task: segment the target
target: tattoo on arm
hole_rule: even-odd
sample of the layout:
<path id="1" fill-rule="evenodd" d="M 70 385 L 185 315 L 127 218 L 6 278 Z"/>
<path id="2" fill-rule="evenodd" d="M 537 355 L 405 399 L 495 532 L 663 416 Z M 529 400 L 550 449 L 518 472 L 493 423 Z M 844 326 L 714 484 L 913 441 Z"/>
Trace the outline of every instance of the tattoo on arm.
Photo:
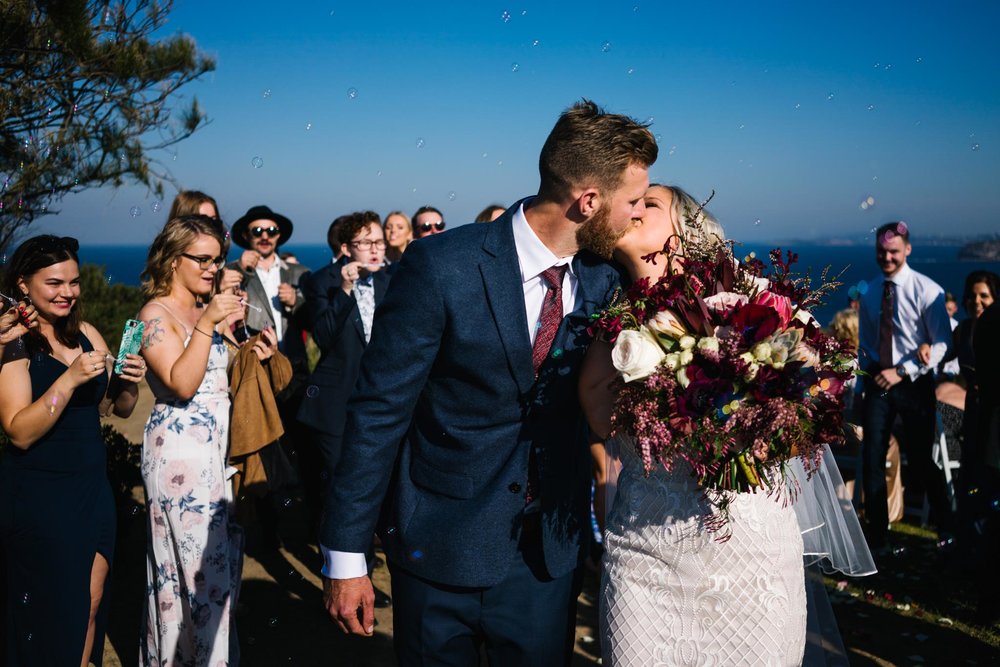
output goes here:
<path id="1" fill-rule="evenodd" d="M 147 350 L 157 343 L 163 341 L 164 329 L 161 317 L 155 317 L 145 322 L 145 326 L 142 338 L 142 349 Z"/>

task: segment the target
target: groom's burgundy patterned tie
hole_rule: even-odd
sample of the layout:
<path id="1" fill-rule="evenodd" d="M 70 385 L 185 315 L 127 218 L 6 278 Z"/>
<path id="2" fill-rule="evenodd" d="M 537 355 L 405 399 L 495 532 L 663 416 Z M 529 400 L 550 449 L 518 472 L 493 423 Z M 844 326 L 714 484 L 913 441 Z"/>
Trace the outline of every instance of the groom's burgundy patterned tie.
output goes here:
<path id="1" fill-rule="evenodd" d="M 883 293 L 880 312 L 878 349 L 880 366 L 884 369 L 893 368 L 893 348 L 894 326 L 893 317 L 894 313 L 895 285 L 891 280 L 885 280 L 883 284 Z"/>
<path id="2" fill-rule="evenodd" d="M 533 347 L 532 358 L 533 367 L 537 376 L 542 363 L 548 354 L 555 336 L 563 317 L 562 292 L 563 279 L 568 266 L 564 264 L 559 266 L 551 267 L 542 272 L 542 278 L 548 288 L 543 304 L 538 324 L 538 329 Z"/>
<path id="3" fill-rule="evenodd" d="M 543 303 L 532 353 L 533 368 L 537 377 L 542 364 L 548 354 L 563 317 L 562 291 L 563 279 L 568 266 L 564 265 L 551 267 L 542 272 L 542 278 L 548 288 Z M 529 455 L 528 480 L 525 501 L 528 506 L 538 497 L 540 484 L 535 453 L 533 449 Z"/>

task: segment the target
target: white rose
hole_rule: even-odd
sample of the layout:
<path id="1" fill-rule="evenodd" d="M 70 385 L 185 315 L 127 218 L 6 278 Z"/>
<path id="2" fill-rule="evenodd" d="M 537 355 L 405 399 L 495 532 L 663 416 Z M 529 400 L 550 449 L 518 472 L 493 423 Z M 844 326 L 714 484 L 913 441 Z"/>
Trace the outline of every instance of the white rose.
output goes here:
<path id="1" fill-rule="evenodd" d="M 646 325 L 654 332 L 674 340 L 681 338 L 686 333 L 686 329 L 680 320 L 671 311 L 665 310 L 656 314 Z"/>
<path id="2" fill-rule="evenodd" d="M 706 350 L 716 352 L 719 350 L 719 339 L 713 336 L 711 337 L 704 337 L 698 340 L 697 347 L 700 350 Z"/>
<path id="3" fill-rule="evenodd" d="M 681 366 L 680 359 L 680 354 L 675 352 L 676 353 L 670 353 L 666 355 L 663 361 L 663 364 L 668 370 L 673 371 L 677 370 Z"/>
<path id="4" fill-rule="evenodd" d="M 696 344 L 696 340 L 693 336 L 689 335 L 683 335 L 679 340 L 679 345 L 682 350 L 689 350 L 693 348 Z"/>
<path id="5" fill-rule="evenodd" d="M 770 344 L 766 341 L 762 341 L 755 346 L 752 351 L 754 357 L 756 361 L 763 362 L 770 360 L 772 352 Z"/>
<path id="6" fill-rule="evenodd" d="M 803 362 L 803 366 L 808 368 L 817 365 L 820 361 L 819 353 L 813 347 L 800 341 L 792 351 L 790 356 L 792 360 Z"/>
<path id="7" fill-rule="evenodd" d="M 813 315 L 809 312 L 801 308 L 796 310 L 795 314 L 793 318 L 799 321 L 805 325 L 814 324 L 817 322 Z"/>
<path id="8" fill-rule="evenodd" d="M 692 362 L 694 357 L 693 353 L 689 350 L 684 350 L 679 353 L 679 361 L 681 366 L 686 366 Z"/>
<path id="9" fill-rule="evenodd" d="M 664 358 L 665 353 L 657 342 L 655 336 L 644 326 L 640 331 L 629 330 L 623 331 L 619 334 L 612 352 L 612 361 L 615 368 L 619 371 L 626 382 L 644 378 L 650 375 Z"/>

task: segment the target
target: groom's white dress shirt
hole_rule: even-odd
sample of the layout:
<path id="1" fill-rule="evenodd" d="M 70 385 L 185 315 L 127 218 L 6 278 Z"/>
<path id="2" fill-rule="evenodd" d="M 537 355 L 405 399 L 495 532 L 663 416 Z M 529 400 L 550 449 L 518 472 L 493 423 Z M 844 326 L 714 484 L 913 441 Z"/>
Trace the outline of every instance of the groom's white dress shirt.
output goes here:
<path id="1" fill-rule="evenodd" d="M 512 224 L 515 248 L 519 261 L 528 327 L 529 342 L 534 344 L 544 299 L 548 290 L 541 274 L 548 268 L 565 264 L 568 266 L 563 279 L 563 313 L 568 314 L 577 308 L 578 280 L 572 268 L 573 256 L 559 258 L 545 246 L 530 227 L 524 214 L 524 202 L 512 217 Z M 331 550 L 320 544 L 325 562 L 321 572 L 325 577 L 333 579 L 345 579 L 366 576 L 368 572 L 365 554 Z"/>

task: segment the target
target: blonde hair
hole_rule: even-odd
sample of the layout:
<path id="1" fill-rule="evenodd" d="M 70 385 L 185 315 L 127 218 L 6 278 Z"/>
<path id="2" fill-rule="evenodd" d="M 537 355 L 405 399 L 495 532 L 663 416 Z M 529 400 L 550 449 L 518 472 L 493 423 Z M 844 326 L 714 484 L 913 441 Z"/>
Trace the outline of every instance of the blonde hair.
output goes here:
<path id="1" fill-rule="evenodd" d="M 219 242 L 220 250 L 225 250 L 226 240 L 218 221 L 203 215 L 196 214 L 180 216 L 169 220 L 151 244 L 144 269 L 140 275 L 142 292 L 147 300 L 169 293 L 173 270 L 171 264 L 187 250 L 197 239 L 200 235 L 210 236 Z"/>
<path id="2" fill-rule="evenodd" d="M 856 352 L 859 346 L 859 318 L 858 313 L 854 310 L 849 308 L 837 312 L 833 318 L 829 326 L 830 332 L 836 339 L 850 342 Z"/>

